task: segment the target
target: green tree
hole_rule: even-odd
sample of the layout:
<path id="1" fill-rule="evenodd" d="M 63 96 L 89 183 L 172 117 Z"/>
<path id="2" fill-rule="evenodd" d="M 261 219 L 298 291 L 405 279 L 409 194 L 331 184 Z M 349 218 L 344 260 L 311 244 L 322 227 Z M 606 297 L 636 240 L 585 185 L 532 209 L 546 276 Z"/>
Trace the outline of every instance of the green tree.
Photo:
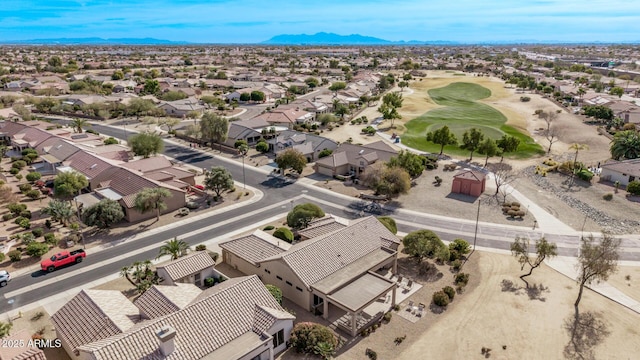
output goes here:
<path id="1" fill-rule="evenodd" d="M 145 213 L 154 210 L 156 211 L 156 220 L 159 220 L 160 212 L 167 208 L 166 204 L 163 200 L 172 196 L 170 191 L 164 188 L 158 187 L 155 188 L 143 188 L 140 192 L 136 193 L 134 200 L 134 208 L 140 212 Z"/>
<path id="2" fill-rule="evenodd" d="M 637 131 L 631 130 L 626 130 L 617 132 L 611 142 L 610 151 L 612 158 L 616 160 L 633 159 L 640 157 L 640 135 Z"/>
<path id="3" fill-rule="evenodd" d="M 160 247 L 158 256 L 155 258 L 158 259 L 163 256 L 170 255 L 171 260 L 175 260 L 186 255 L 191 250 L 188 244 L 184 240 L 180 240 L 175 237 L 173 238 L 175 239 L 164 242 L 166 243 Z"/>
<path id="4" fill-rule="evenodd" d="M 58 221 L 64 225 L 62 226 L 67 226 L 70 222 L 74 215 L 74 211 L 72 208 L 70 203 L 64 201 L 60 201 L 56 199 L 52 199 L 46 207 L 42 208 L 41 213 L 51 216 L 52 220 Z"/>
<path id="5" fill-rule="evenodd" d="M 132 98 L 129 102 L 127 109 L 127 113 L 135 116 L 138 121 L 141 115 L 145 115 L 155 108 L 155 104 L 151 100 L 139 98 Z"/>
<path id="6" fill-rule="evenodd" d="M 282 292 L 280 288 L 274 285 L 268 284 L 264 285 L 267 289 L 280 305 L 282 305 L 283 296 Z"/>
<path id="7" fill-rule="evenodd" d="M 454 135 L 446 125 L 434 131 L 428 132 L 426 136 L 426 140 L 432 142 L 441 146 L 439 155 L 442 155 L 445 146 L 450 145 L 457 145 L 457 139 L 455 135 Z"/>
<path id="8" fill-rule="evenodd" d="M 266 98 L 264 92 L 259 91 L 255 90 L 250 93 L 250 100 L 256 102 L 264 102 Z"/>
<path id="9" fill-rule="evenodd" d="M 335 82 L 331 84 L 328 89 L 334 92 L 334 95 L 338 93 L 337 92 L 346 88 L 346 83 L 344 82 Z"/>
<path id="10" fill-rule="evenodd" d="M 82 174 L 78 172 L 74 171 L 69 171 L 67 172 L 62 172 L 58 173 L 54 180 L 54 195 L 58 198 L 64 199 L 70 201 L 74 196 L 79 195 L 80 191 L 88 186 L 88 181 L 86 177 Z"/>
<path id="11" fill-rule="evenodd" d="M 626 188 L 626 191 L 631 194 L 634 195 L 640 195 L 640 181 L 636 180 L 629 182 Z"/>
<path id="12" fill-rule="evenodd" d="M 622 95 L 624 95 L 625 90 L 622 87 L 614 86 L 616 87 L 612 87 L 609 92 L 610 95 L 618 96 L 620 99 Z"/>
<path id="13" fill-rule="evenodd" d="M 147 132 L 143 132 L 132 136 L 127 140 L 129 145 L 136 156 L 142 156 L 147 159 L 150 155 L 155 155 L 163 151 L 164 147 L 164 143 L 162 139 L 158 134 Z"/>
<path id="14" fill-rule="evenodd" d="M 324 211 L 318 206 L 312 203 L 303 203 L 295 206 L 287 215 L 287 225 L 294 229 L 299 229 L 306 228 L 311 221 L 316 218 L 320 218 L 325 216 Z"/>
<path id="15" fill-rule="evenodd" d="M 360 180 L 367 186 L 373 189 L 377 194 L 381 195 L 394 196 L 407 193 L 411 186 L 411 177 L 407 171 L 398 167 L 389 167 L 381 163 L 376 163 L 371 166 L 367 167 L 362 175 Z"/>
<path id="16" fill-rule="evenodd" d="M 502 138 L 498 140 L 496 144 L 500 150 L 501 159 L 501 163 L 503 161 L 505 153 L 510 153 L 516 151 L 520 143 L 519 139 L 513 136 L 504 134 Z"/>
<path id="17" fill-rule="evenodd" d="M 540 266 L 545 259 L 545 258 L 557 256 L 557 247 L 555 243 L 550 243 L 543 237 L 536 241 L 535 245 L 536 251 L 536 256 L 534 259 L 530 254 L 530 244 L 528 238 L 522 238 L 518 236 L 511 245 L 510 247 L 512 254 L 516 257 L 521 265 L 521 270 L 524 270 L 524 266 L 529 266 L 529 272 L 520 276 L 521 280 L 525 282 L 527 288 L 530 286 L 524 278 L 531 275 L 534 269 Z"/>
<path id="18" fill-rule="evenodd" d="M 574 304 L 576 315 L 578 315 L 578 307 L 581 300 L 585 284 L 591 284 L 594 280 L 598 282 L 607 281 L 610 275 L 614 274 L 617 270 L 617 265 L 619 257 L 618 251 L 620 246 L 621 240 L 606 233 L 602 233 L 602 237 L 599 242 L 594 239 L 593 234 L 586 237 L 582 237 L 577 267 L 578 273 L 577 281 L 579 285 L 579 294 Z"/>
<path id="19" fill-rule="evenodd" d="M 233 189 L 234 185 L 233 179 L 231 173 L 227 169 L 222 166 L 215 166 L 205 173 L 204 185 L 206 189 L 211 190 L 215 192 L 217 197 L 220 197 L 222 192 Z"/>
<path id="20" fill-rule="evenodd" d="M 584 150 L 588 150 L 589 148 L 590 147 L 586 144 L 573 143 L 569 148 L 569 150 L 575 150 L 575 154 L 574 158 L 573 167 L 575 170 L 577 167 L 577 160 L 579 151 Z"/>
<path id="21" fill-rule="evenodd" d="M 425 169 L 425 165 L 422 156 L 418 154 L 413 153 L 407 150 L 401 150 L 398 155 L 393 157 L 388 161 L 387 166 L 390 167 L 399 167 L 407 171 L 412 178 L 420 176 Z"/>
<path id="22" fill-rule="evenodd" d="M 263 140 L 260 140 L 256 145 L 256 151 L 257 151 L 264 154 L 265 153 L 269 151 L 269 146 L 267 142 Z"/>
<path id="23" fill-rule="evenodd" d="M 173 131 L 174 127 L 180 124 L 180 119 L 174 118 L 164 118 L 159 121 L 159 125 L 162 126 L 166 126 L 169 133 L 171 133 Z"/>
<path id="24" fill-rule="evenodd" d="M 333 151 L 329 149 L 326 148 L 319 152 L 318 157 L 321 158 L 323 158 L 332 155 Z"/>
<path id="25" fill-rule="evenodd" d="M 109 199 L 101 199 L 99 202 L 91 206 L 84 211 L 82 215 L 83 217 L 83 222 L 88 226 L 94 226 L 103 229 L 109 228 L 112 225 L 117 223 L 123 219 L 125 215 L 121 206 L 117 201 Z"/>
<path id="26" fill-rule="evenodd" d="M 470 160 L 472 160 L 474 151 L 477 151 L 480 145 L 484 138 L 484 134 L 479 130 L 475 128 L 473 128 L 468 131 L 464 131 L 463 138 L 461 148 L 465 150 L 470 151 Z"/>
<path id="27" fill-rule="evenodd" d="M 308 87 L 312 89 L 319 86 L 320 83 L 318 79 L 313 77 L 308 77 L 310 78 L 305 79 L 305 83 L 309 86 Z"/>
<path id="28" fill-rule="evenodd" d="M 153 79 L 147 79 L 145 82 L 142 92 L 144 94 L 148 94 L 152 95 L 156 94 L 160 92 L 160 87 L 158 81 Z"/>
<path id="29" fill-rule="evenodd" d="M 419 231 L 414 231 L 406 235 L 403 239 L 403 245 L 406 252 L 416 258 L 419 263 L 426 257 L 434 257 L 440 261 L 447 261 L 450 255 L 448 248 L 434 232 L 430 230 L 417 230 Z"/>
<path id="30" fill-rule="evenodd" d="M 113 137 L 110 137 L 106 139 L 102 142 L 106 145 L 117 144 L 119 144 L 119 141 Z"/>
<path id="31" fill-rule="evenodd" d="M 316 353 L 316 348 L 318 344 L 325 343 L 330 345 L 335 349 L 338 345 L 339 342 L 338 337 L 331 329 L 320 324 L 308 322 L 301 322 L 295 325 L 291 333 L 290 342 L 291 346 L 299 353 L 314 354 Z"/>
<path id="32" fill-rule="evenodd" d="M 398 92 L 391 92 L 393 93 L 388 93 L 383 96 L 382 103 L 378 110 L 383 116 L 383 119 L 391 121 L 391 127 L 393 127 L 395 119 L 402 119 L 401 115 L 397 111 L 398 108 L 402 107 L 403 99 L 402 94 Z"/>
<path id="33" fill-rule="evenodd" d="M 458 258 L 471 252 L 471 248 L 469 243 L 463 239 L 458 238 L 449 243 L 450 260 L 454 260 Z"/>
<path id="34" fill-rule="evenodd" d="M 297 172 L 301 174 L 303 170 L 307 163 L 307 160 L 303 154 L 299 151 L 295 149 L 291 148 L 287 148 L 281 152 L 277 155 L 275 161 L 279 168 L 282 172 L 284 174 L 286 170 L 290 168 Z"/>
<path id="35" fill-rule="evenodd" d="M 292 231 L 285 227 L 280 227 L 274 231 L 273 236 L 277 238 L 285 241 L 289 243 L 292 243 L 294 239 L 294 235 Z"/>
<path id="36" fill-rule="evenodd" d="M 111 78 L 113 80 L 120 80 L 124 79 L 124 72 L 121 70 L 115 70 L 112 75 Z"/>
<path id="37" fill-rule="evenodd" d="M 493 157 L 494 156 L 498 153 L 499 149 L 496 144 L 494 140 L 490 138 L 487 138 L 482 141 L 478 147 L 478 152 L 486 156 L 484 165 L 486 168 L 488 161 L 489 157 Z"/>
<path id="38" fill-rule="evenodd" d="M 78 118 L 74 118 L 71 123 L 71 125 L 77 133 L 81 133 L 83 132 L 83 128 L 87 127 L 91 126 L 90 125 L 86 119 Z"/>
<path id="39" fill-rule="evenodd" d="M 202 117 L 200 121 L 200 130 L 203 139 L 210 142 L 212 147 L 215 142 L 220 143 L 220 151 L 222 151 L 222 142 L 226 141 L 228 134 L 229 123 L 227 119 L 214 113 L 210 112 L 205 112 Z"/>
<path id="40" fill-rule="evenodd" d="M 32 183 L 33 183 L 38 180 L 42 177 L 40 173 L 38 172 L 31 172 L 26 175 L 27 182 L 28 181 Z"/>
<path id="41" fill-rule="evenodd" d="M 587 105 L 582 108 L 585 115 L 587 116 L 591 116 L 599 120 L 609 120 L 613 119 L 614 115 L 613 110 L 607 106 L 601 105 Z"/>
<path id="42" fill-rule="evenodd" d="M 168 101 L 170 102 L 184 99 L 188 97 L 184 92 L 180 91 L 168 91 L 163 93 L 163 94 L 159 96 L 161 100 Z"/>

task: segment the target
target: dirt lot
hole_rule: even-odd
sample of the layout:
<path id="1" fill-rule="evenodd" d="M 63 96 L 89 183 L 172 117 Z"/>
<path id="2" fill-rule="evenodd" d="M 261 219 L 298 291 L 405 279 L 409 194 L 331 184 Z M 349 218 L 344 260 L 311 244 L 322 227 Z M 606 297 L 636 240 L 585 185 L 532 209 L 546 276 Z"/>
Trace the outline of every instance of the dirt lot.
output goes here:
<path id="1" fill-rule="evenodd" d="M 57 338 L 56 333 L 54 329 L 53 324 L 50 320 L 50 315 L 41 307 L 21 314 L 21 317 L 11 319 L 12 324 L 11 333 L 12 335 L 21 330 L 27 330 L 29 335 L 37 334 L 41 335 L 43 339 L 52 340 Z M 45 347 L 43 350 L 47 359 L 64 360 L 71 359 L 69 357 L 62 347 L 58 348 L 52 347 Z M 0 319 L 3 322 L 7 322 L 9 319 Z"/>

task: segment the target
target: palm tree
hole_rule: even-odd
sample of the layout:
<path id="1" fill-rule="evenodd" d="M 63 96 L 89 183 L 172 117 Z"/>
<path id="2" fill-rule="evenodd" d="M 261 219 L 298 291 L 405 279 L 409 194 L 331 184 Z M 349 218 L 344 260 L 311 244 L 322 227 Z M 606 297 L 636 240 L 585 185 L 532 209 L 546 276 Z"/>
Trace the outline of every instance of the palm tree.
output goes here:
<path id="1" fill-rule="evenodd" d="M 582 97 L 586 94 L 586 90 L 582 87 L 579 87 L 577 91 L 577 95 L 579 96 L 579 106 L 582 102 Z"/>
<path id="2" fill-rule="evenodd" d="M 615 134 L 610 147 L 610 151 L 613 159 L 617 160 L 624 159 L 635 159 L 640 157 L 640 135 L 635 130 L 627 130 L 623 131 L 620 131 Z"/>
<path id="3" fill-rule="evenodd" d="M 82 133 L 84 127 L 88 127 L 90 125 L 86 119 L 76 118 L 74 119 L 73 119 L 71 124 L 75 131 L 79 133 Z"/>
<path id="4" fill-rule="evenodd" d="M 52 220 L 61 222 L 63 226 L 67 226 L 73 217 L 74 215 L 74 211 L 69 203 L 64 201 L 53 199 L 49 203 L 46 207 L 42 208 L 41 212 L 51 216 Z"/>
<path id="5" fill-rule="evenodd" d="M 574 170 L 575 170 L 577 162 L 577 159 L 579 151 L 584 150 L 588 150 L 589 148 L 590 147 L 586 144 L 573 143 L 569 148 L 571 150 L 575 150 L 575 154 L 573 166 Z"/>
<path id="6" fill-rule="evenodd" d="M 182 240 L 178 240 L 177 237 L 172 240 L 165 242 L 165 244 L 160 247 L 159 255 L 155 258 L 157 259 L 163 256 L 167 255 L 171 255 L 171 260 L 175 260 L 187 254 L 187 252 L 191 250 L 187 243 Z"/>
<path id="7" fill-rule="evenodd" d="M 158 187 L 154 188 L 145 188 L 136 194 L 134 201 L 134 208 L 142 213 L 145 213 L 155 209 L 156 212 L 156 221 L 160 220 L 159 219 L 160 211 L 166 209 L 167 207 L 164 199 L 173 196 L 167 189 Z"/>
<path id="8" fill-rule="evenodd" d="M 2 144 L 0 144 L 0 158 L 3 158 L 6 154 L 9 149 L 6 145 Z"/>

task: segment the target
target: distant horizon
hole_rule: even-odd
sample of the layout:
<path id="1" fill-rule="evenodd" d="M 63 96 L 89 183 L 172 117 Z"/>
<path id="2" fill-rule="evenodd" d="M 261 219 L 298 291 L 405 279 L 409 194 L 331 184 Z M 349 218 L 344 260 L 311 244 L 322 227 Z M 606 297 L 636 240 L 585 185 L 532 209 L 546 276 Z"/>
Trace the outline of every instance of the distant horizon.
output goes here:
<path id="1" fill-rule="evenodd" d="M 23 0 L 8 2 L 0 9 L 0 43 L 39 39 L 97 37 L 105 39 L 124 38 L 151 38 L 198 44 L 257 44 L 281 34 L 314 34 L 322 31 L 346 35 L 360 34 L 392 41 L 448 41 L 466 44 L 563 43 L 593 44 L 637 43 L 640 32 L 640 4 L 618 0 L 593 0 L 587 3 L 575 0 L 513 0 L 508 4 L 495 0 L 484 1 L 462 0 L 455 2 L 436 0 L 429 1 L 407 0 L 388 2 L 357 0 L 328 0 L 321 3 L 277 0 L 266 2 L 251 0 L 236 2 L 228 0 L 65 0 Z"/>

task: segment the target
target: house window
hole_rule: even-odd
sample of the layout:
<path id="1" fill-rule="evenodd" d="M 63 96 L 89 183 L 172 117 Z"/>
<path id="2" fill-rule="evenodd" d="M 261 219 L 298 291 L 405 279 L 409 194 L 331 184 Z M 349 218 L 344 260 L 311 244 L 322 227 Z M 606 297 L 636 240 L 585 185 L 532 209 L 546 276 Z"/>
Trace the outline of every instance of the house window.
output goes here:
<path id="1" fill-rule="evenodd" d="M 292 286 L 292 283 L 288 281 L 286 281 L 286 284 L 290 286 Z"/>
<path id="2" fill-rule="evenodd" d="M 302 288 L 296 286 L 296 290 L 300 291 L 301 293 L 303 291 Z"/>
<path id="3" fill-rule="evenodd" d="M 196 275 L 195 273 L 194 280 L 195 284 L 200 284 L 201 282 L 201 273 L 197 273 Z"/>
<path id="4" fill-rule="evenodd" d="M 277 276 L 275 277 L 279 280 L 283 280 L 283 278 L 279 276 Z"/>
<path id="5" fill-rule="evenodd" d="M 284 329 L 282 329 L 273 335 L 273 347 L 276 348 L 282 344 L 284 343 Z"/>
<path id="6" fill-rule="evenodd" d="M 271 273 L 268 269 L 264 269 L 266 273 L 270 274 Z"/>

